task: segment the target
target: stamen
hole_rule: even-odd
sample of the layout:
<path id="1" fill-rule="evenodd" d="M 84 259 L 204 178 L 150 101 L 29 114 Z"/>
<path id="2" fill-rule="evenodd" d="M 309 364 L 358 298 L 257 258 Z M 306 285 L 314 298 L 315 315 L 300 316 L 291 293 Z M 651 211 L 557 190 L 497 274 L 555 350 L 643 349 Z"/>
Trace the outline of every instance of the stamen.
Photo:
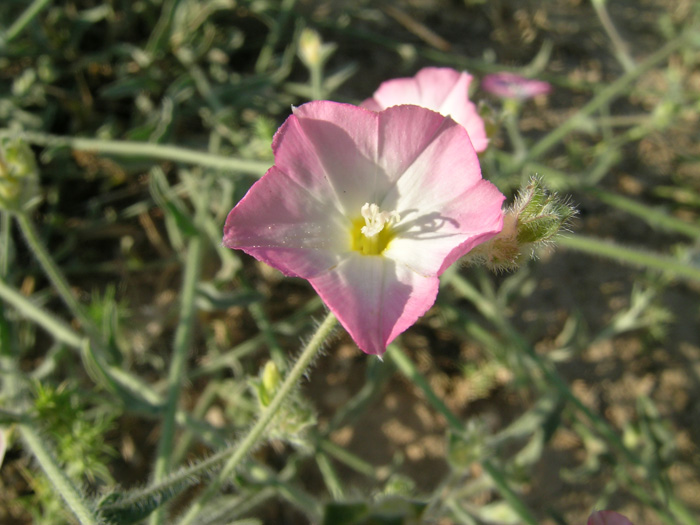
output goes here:
<path id="1" fill-rule="evenodd" d="M 361 233 L 365 235 L 368 238 L 374 237 L 382 231 L 386 224 L 396 223 L 400 221 L 400 215 L 395 211 L 381 211 L 378 205 L 374 203 L 365 203 L 361 209 L 361 214 L 365 221 L 365 225 L 361 229 Z"/>

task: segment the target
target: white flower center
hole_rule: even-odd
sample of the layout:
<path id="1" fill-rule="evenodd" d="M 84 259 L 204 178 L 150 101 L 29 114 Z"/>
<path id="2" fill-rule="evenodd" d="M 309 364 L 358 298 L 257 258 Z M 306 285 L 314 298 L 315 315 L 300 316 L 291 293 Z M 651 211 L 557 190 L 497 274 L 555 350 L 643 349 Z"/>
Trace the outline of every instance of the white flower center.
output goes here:
<path id="1" fill-rule="evenodd" d="M 361 233 L 363 234 L 368 238 L 374 237 L 383 230 L 386 224 L 395 223 L 400 222 L 400 215 L 395 211 L 380 211 L 379 205 L 372 203 L 365 203 L 361 209 L 361 214 L 365 221 L 365 225 L 361 229 Z"/>

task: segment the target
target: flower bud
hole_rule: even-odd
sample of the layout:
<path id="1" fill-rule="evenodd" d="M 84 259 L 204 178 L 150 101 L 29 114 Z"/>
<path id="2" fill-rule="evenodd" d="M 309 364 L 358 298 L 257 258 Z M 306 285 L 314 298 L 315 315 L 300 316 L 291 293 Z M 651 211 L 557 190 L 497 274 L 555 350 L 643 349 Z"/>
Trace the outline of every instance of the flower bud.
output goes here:
<path id="1" fill-rule="evenodd" d="M 314 29 L 305 28 L 301 34 L 299 42 L 298 54 L 300 59 L 309 69 L 313 69 L 322 66 L 332 54 L 336 48 L 335 44 L 324 44 L 319 34 Z"/>
<path id="2" fill-rule="evenodd" d="M 566 228 L 570 220 L 576 213 L 576 209 L 565 199 L 560 198 L 557 194 L 548 192 L 539 178 L 533 177 L 527 186 L 520 190 L 512 206 L 505 212 L 502 231 L 489 241 L 480 245 L 468 255 L 469 259 L 484 263 L 493 270 L 510 270 L 519 267 L 523 253 L 532 256 L 536 247 L 551 241 L 555 235 Z"/>
<path id="3" fill-rule="evenodd" d="M 275 394 L 282 380 L 281 376 L 277 367 L 273 361 L 268 361 L 261 372 L 259 381 L 254 381 L 254 385 L 258 396 L 258 399 L 262 407 L 267 407 Z"/>
<path id="4" fill-rule="evenodd" d="M 29 209 L 39 202 L 38 171 L 33 152 L 27 144 L 19 138 L 1 137 L 0 142 L 0 209 L 12 211 Z"/>

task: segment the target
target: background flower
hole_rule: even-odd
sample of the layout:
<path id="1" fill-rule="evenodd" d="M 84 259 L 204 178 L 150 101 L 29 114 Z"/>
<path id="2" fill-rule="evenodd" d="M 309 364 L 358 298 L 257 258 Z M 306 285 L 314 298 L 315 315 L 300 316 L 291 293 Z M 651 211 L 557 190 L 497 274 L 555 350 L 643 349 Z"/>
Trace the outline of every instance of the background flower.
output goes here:
<path id="1" fill-rule="evenodd" d="M 551 92 L 551 85 L 547 82 L 526 78 L 516 74 L 508 72 L 500 72 L 502 73 L 489 74 L 484 77 L 482 81 L 481 86 L 485 91 L 502 98 L 516 99 L 523 100 Z"/>
<path id="2" fill-rule="evenodd" d="M 393 107 L 378 113 L 351 105 L 322 101 L 312 102 L 296 108 L 274 137 L 275 164 L 252 188 L 226 218 L 224 245 L 241 250 L 289 275 L 307 278 L 362 350 L 372 354 L 383 354 L 387 344 L 424 314 L 436 300 L 439 274 L 473 247 L 497 234 L 502 226 L 502 194 L 481 176 L 478 160 L 464 128 L 448 118 L 421 107 L 409 105 Z"/>
<path id="3" fill-rule="evenodd" d="M 476 107 L 469 99 L 468 89 L 473 77 L 467 73 L 448 68 L 427 67 L 422 69 L 413 77 L 392 79 L 382 83 L 372 97 L 363 102 L 362 106 L 372 110 L 377 111 L 396 105 L 405 104 L 414 104 L 430 109 L 452 118 L 466 129 L 475 150 L 480 153 L 488 147 L 488 141 L 483 120 L 479 115 Z"/>

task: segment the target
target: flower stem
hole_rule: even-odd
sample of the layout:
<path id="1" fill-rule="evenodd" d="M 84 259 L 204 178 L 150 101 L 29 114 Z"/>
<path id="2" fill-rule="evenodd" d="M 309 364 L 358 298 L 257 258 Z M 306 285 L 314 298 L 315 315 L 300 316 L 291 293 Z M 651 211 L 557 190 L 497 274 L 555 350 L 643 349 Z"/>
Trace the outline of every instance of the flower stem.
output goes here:
<path id="1" fill-rule="evenodd" d="M 32 221 L 25 212 L 20 211 L 14 215 L 29 247 L 39 262 L 51 282 L 58 292 L 60 296 L 71 312 L 78 320 L 90 337 L 97 341 L 101 340 L 92 320 L 91 320 L 82 306 L 74 296 L 64 276 L 49 254 L 46 248 L 42 242 L 36 230 Z"/>
<path id="2" fill-rule="evenodd" d="M 685 263 L 679 259 L 650 252 L 623 246 L 599 239 L 578 235 L 573 236 L 559 236 L 556 240 L 559 245 L 574 250 L 610 258 L 626 264 L 644 267 L 670 274 L 677 277 L 700 282 L 700 269 L 689 262 Z"/>
<path id="3" fill-rule="evenodd" d="M 337 323 L 337 319 L 330 311 L 302 352 L 271 401 L 258 420 L 239 444 L 216 478 L 212 479 L 207 488 L 198 499 L 190 508 L 179 525 L 187 525 L 193 523 L 207 501 L 218 492 L 219 488 L 230 476 L 249 452 L 258 445 L 266 429 L 290 393 L 297 385 L 301 377 L 303 376 Z"/>
<path id="4" fill-rule="evenodd" d="M 606 8 L 606 0 L 592 0 L 591 2 L 598 17 L 612 43 L 616 57 L 627 73 L 635 68 L 635 62 L 629 52 L 629 47 L 619 34 Z"/>
<path id="5" fill-rule="evenodd" d="M 196 312 L 195 303 L 196 289 L 200 274 L 203 246 L 202 237 L 196 234 L 190 238 L 188 246 L 181 297 L 180 319 L 175 333 L 173 355 L 169 370 L 167 394 L 161 434 L 155 465 L 153 478 L 156 483 L 162 481 L 171 468 L 174 437 L 175 432 L 177 407 L 183 380 L 185 376 L 187 359 L 190 348 Z M 163 512 L 162 506 L 151 516 L 151 524 L 162 524 Z"/>
<path id="6" fill-rule="evenodd" d="M 35 430 L 29 424 L 21 424 L 19 427 L 23 440 L 36 459 L 55 489 L 61 496 L 82 525 L 89 525 L 101 523 L 99 519 L 89 507 L 85 499 L 58 463 L 55 457 Z"/>
<path id="7" fill-rule="evenodd" d="M 20 34 L 24 29 L 38 14 L 40 12 L 51 3 L 51 0 L 34 0 L 6 31 L 3 35 L 0 35 L 0 44 L 6 45 Z"/>
<path id="8" fill-rule="evenodd" d="M 129 157 L 144 157 L 184 163 L 224 170 L 229 170 L 248 175 L 259 176 L 265 173 L 270 166 L 270 162 L 241 159 L 225 155 L 217 155 L 176 146 L 165 145 L 134 141 L 125 141 L 67 137 L 35 132 L 17 132 L 6 128 L 0 130 L 0 137 L 7 136 L 18 137 L 34 145 L 56 147 L 66 147 L 74 150 L 93 151 L 103 154 L 108 154 Z"/>
<path id="9" fill-rule="evenodd" d="M 29 299 L 6 284 L 2 278 L 0 278 L 0 297 L 29 319 L 30 319 L 46 330 L 59 341 L 73 348 L 80 349 L 84 341 L 82 337 L 74 332 L 70 327 L 36 305 Z"/>

